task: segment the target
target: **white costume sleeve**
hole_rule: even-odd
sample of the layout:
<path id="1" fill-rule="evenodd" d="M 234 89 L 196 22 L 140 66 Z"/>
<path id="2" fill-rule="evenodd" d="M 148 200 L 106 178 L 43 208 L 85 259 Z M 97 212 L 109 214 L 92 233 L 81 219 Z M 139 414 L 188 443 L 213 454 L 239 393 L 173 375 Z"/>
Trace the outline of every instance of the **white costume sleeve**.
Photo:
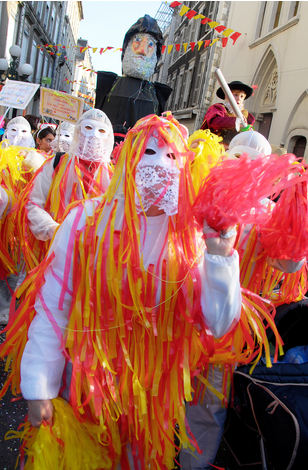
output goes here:
<path id="1" fill-rule="evenodd" d="M 0 187 L 0 218 L 1 220 L 3 215 L 5 211 L 5 210 L 11 201 L 9 201 L 9 198 L 7 193 L 5 189 L 1 186 Z"/>
<path id="2" fill-rule="evenodd" d="M 68 287 L 64 299 L 63 310 L 59 311 L 58 307 L 61 290 L 61 285 L 57 278 L 62 280 L 67 256 L 69 237 L 77 209 L 73 209 L 59 229 L 49 250 L 49 254 L 54 251 L 55 255 L 44 276 L 45 282 L 36 298 L 35 307 L 37 314 L 29 328 L 28 339 L 21 361 L 21 390 L 24 398 L 29 400 L 42 399 L 49 399 L 57 397 L 60 389 L 65 360 L 61 350 L 61 343 L 60 338 L 63 334 L 68 322 L 68 316 L 71 302 L 72 282 L 72 264 L 70 265 Z M 85 216 L 82 216 L 78 224 L 78 228 L 85 224 Z M 92 205 L 88 205 L 87 213 L 91 214 Z"/>
<path id="3" fill-rule="evenodd" d="M 34 177 L 33 184 L 33 188 L 29 196 L 29 201 L 26 207 L 28 211 L 28 222 L 30 230 L 37 239 L 45 241 L 49 239 L 48 232 L 51 227 L 56 227 L 59 225 L 44 209 L 49 191 L 52 181 L 52 177 L 54 169 L 53 166 L 53 158 L 45 163 L 41 172 Z"/>
<path id="4" fill-rule="evenodd" d="M 216 255 L 210 255 L 205 250 L 204 260 L 199 266 L 202 286 L 201 301 L 201 306 L 206 324 L 215 338 L 218 338 L 226 334 L 235 323 L 239 321 L 241 310 L 241 296 L 239 274 L 239 259 L 237 251 L 234 251 L 232 255 L 228 257 L 224 257 Z"/>

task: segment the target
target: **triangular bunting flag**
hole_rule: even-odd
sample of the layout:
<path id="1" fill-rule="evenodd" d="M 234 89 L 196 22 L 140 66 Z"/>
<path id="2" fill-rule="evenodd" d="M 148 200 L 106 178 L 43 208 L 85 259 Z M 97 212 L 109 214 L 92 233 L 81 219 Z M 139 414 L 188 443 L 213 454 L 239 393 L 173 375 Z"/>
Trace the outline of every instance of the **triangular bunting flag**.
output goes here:
<path id="1" fill-rule="evenodd" d="M 168 53 L 169 55 L 172 50 L 173 48 L 173 45 L 168 45 Z"/>
<path id="2" fill-rule="evenodd" d="M 172 2 L 169 6 L 172 8 L 174 8 L 180 5 L 181 5 L 181 3 L 177 1 Z"/>
<path id="3" fill-rule="evenodd" d="M 163 45 L 162 48 L 161 52 L 163 55 L 166 49 L 166 45 Z"/>
<path id="4" fill-rule="evenodd" d="M 215 26 L 215 30 L 220 33 L 226 29 L 226 26 L 220 25 L 216 27 Z"/>
<path id="5" fill-rule="evenodd" d="M 184 52 L 186 52 L 188 44 L 189 43 L 183 43 Z"/>
<path id="6" fill-rule="evenodd" d="M 209 47 L 209 45 L 211 42 L 211 40 L 205 40 L 204 43 L 204 50 L 208 45 Z"/>
<path id="7" fill-rule="evenodd" d="M 216 42 L 217 42 L 219 38 L 214 39 L 213 42 L 209 45 L 211 46 Z"/>
<path id="8" fill-rule="evenodd" d="M 197 12 L 193 10 L 189 10 L 191 11 L 187 12 L 185 16 L 189 19 L 193 18 L 197 13 Z"/>
<path id="9" fill-rule="evenodd" d="M 203 41 L 198 41 L 198 49 L 199 51 L 203 43 Z"/>
<path id="10" fill-rule="evenodd" d="M 222 46 L 225 47 L 226 47 L 228 40 L 228 38 L 222 38 Z"/>
<path id="11" fill-rule="evenodd" d="M 201 14 L 199 14 L 193 17 L 195 20 L 199 19 L 203 18 L 201 19 L 205 18 L 205 16 Z"/>
<path id="12" fill-rule="evenodd" d="M 227 37 L 232 33 L 235 31 L 229 28 L 227 29 L 222 33 L 223 35 L 223 36 Z"/>
<path id="13" fill-rule="evenodd" d="M 220 25 L 218 24 L 220 23 L 213 21 L 212 21 L 208 23 L 208 27 L 209 25 L 212 29 Z"/>
<path id="14" fill-rule="evenodd" d="M 186 12 L 190 10 L 190 8 L 184 5 L 183 5 L 179 14 L 180 16 L 184 16 Z"/>
<path id="15" fill-rule="evenodd" d="M 205 23 L 210 22 L 213 21 L 209 18 L 205 17 L 201 22 L 201 24 L 207 24 Z"/>
<path id="16" fill-rule="evenodd" d="M 196 42 L 190 42 L 191 49 L 193 52 Z"/>
<path id="17" fill-rule="evenodd" d="M 175 47 L 178 52 L 180 51 L 181 44 L 176 44 Z"/>
<path id="18" fill-rule="evenodd" d="M 234 45 L 236 41 L 239 37 L 241 34 L 242 33 L 236 32 L 234 33 L 230 36 L 230 39 L 234 40 L 233 41 L 233 45 Z"/>
<path id="19" fill-rule="evenodd" d="M 95 53 L 96 52 L 98 48 L 96 47 L 94 48 L 92 48 L 92 52 Z"/>

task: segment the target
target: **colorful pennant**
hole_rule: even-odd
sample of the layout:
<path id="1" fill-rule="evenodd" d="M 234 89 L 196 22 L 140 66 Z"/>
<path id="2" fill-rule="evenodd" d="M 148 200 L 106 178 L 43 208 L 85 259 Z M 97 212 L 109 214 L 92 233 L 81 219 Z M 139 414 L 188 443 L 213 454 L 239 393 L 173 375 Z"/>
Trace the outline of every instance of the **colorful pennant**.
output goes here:
<path id="1" fill-rule="evenodd" d="M 186 16 L 190 21 L 193 17 L 195 20 L 200 19 L 202 24 L 208 24 L 212 30 L 213 29 L 227 37 L 234 32 L 230 37 L 233 41 L 233 46 L 241 34 L 242 33 L 236 32 L 230 28 L 226 29 L 226 26 L 222 25 L 217 22 L 210 19 L 201 14 L 197 14 L 197 12 L 191 9 L 185 5 L 177 1 L 173 1 L 169 6 L 172 8 L 176 8 L 177 6 L 181 6 L 181 9 L 179 13 L 180 16 Z M 223 46 L 224 48 L 227 42 L 223 42 Z"/>

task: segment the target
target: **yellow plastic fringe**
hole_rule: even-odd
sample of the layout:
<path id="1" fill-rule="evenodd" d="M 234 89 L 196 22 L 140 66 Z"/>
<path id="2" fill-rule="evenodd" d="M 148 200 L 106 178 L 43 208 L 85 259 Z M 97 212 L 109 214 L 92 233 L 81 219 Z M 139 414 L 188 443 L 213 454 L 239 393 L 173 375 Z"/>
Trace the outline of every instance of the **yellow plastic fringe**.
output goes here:
<path id="1" fill-rule="evenodd" d="M 195 153 L 195 157 L 191 165 L 192 180 L 196 194 L 197 194 L 204 178 L 207 176 L 211 168 L 215 166 L 219 160 L 225 153 L 223 145 L 221 144 L 222 138 L 210 132 L 210 130 L 197 130 L 188 138 L 188 147 Z M 193 141 L 199 144 L 196 148 L 192 146 Z"/>
<path id="2" fill-rule="evenodd" d="M 45 421 L 39 428 L 33 428 L 28 421 L 21 425 L 21 430 L 17 431 L 8 431 L 5 436 L 6 440 L 19 438 L 22 443 L 20 451 L 22 459 L 26 456 L 26 462 L 23 470 L 88 470 L 111 469 L 112 462 L 109 456 L 108 442 L 106 428 L 103 424 L 99 425 L 88 421 L 80 422 L 75 416 L 71 406 L 63 399 L 57 398 L 52 401 L 54 409 L 52 426 Z"/>

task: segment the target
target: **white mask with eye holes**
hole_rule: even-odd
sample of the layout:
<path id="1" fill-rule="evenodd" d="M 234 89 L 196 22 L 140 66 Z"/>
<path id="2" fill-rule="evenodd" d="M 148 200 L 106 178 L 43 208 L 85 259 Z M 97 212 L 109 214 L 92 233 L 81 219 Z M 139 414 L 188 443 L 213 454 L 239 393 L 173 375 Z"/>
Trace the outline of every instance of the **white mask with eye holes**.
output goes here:
<path id="1" fill-rule="evenodd" d="M 7 129 L 6 136 L 12 146 L 13 145 L 27 147 L 32 147 L 33 139 L 31 133 L 27 127 L 27 126 L 21 123 L 17 123 L 12 125 L 8 125 Z"/>
<path id="2" fill-rule="evenodd" d="M 110 150 L 108 153 L 108 138 L 109 134 L 112 130 L 105 124 L 99 121 L 92 119 L 86 119 L 81 123 L 80 130 L 76 151 L 76 155 L 79 157 L 89 161 L 102 161 L 106 163 L 109 161 L 110 155 Z"/>
<path id="3" fill-rule="evenodd" d="M 69 132 L 69 131 L 65 129 L 61 129 L 59 134 L 57 133 L 56 137 L 51 143 L 51 147 L 53 151 L 57 151 L 58 143 L 59 145 L 59 151 L 62 152 L 68 152 L 69 149 L 73 139 L 73 134 Z"/>
<path id="4" fill-rule="evenodd" d="M 158 140 L 154 137 L 150 137 L 145 152 L 142 157 L 136 168 L 136 183 L 137 189 L 140 195 L 141 202 L 136 192 L 135 199 L 137 213 L 141 213 L 144 208 L 145 213 L 151 206 L 155 206 L 159 209 L 165 210 L 166 215 L 171 216 L 176 214 L 178 210 L 179 186 L 179 176 L 180 172 L 171 149 L 168 145 L 158 146 Z"/>

